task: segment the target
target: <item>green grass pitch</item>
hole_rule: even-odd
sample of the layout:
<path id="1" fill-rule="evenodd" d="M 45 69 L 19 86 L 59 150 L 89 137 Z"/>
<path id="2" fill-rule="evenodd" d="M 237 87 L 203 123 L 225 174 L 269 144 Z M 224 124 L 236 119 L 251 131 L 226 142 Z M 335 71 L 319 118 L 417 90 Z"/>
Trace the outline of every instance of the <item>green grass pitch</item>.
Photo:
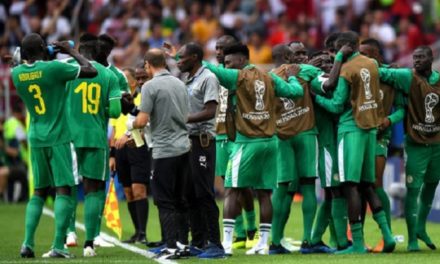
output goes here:
<path id="1" fill-rule="evenodd" d="M 27 260 L 19 258 L 19 250 L 24 234 L 24 220 L 25 204 L 15 205 L 0 204 L 0 263 L 131 263 L 155 263 L 154 261 L 139 255 L 118 247 L 112 248 L 97 248 L 97 258 L 86 259 L 82 257 L 82 247 L 71 248 L 71 252 L 77 257 L 71 260 L 47 260 L 39 257 L 50 248 L 54 232 L 53 219 L 47 216 L 42 216 L 36 235 L 36 258 L 32 260 Z M 408 263 L 440 263 L 440 251 L 431 251 L 422 242 L 420 244 L 422 251 L 418 253 L 406 253 L 406 242 L 399 243 L 394 254 L 375 254 L 344 256 L 328 255 L 302 255 L 298 252 L 287 255 L 269 256 L 246 256 L 244 250 L 234 250 L 234 257 L 218 260 L 200 260 L 193 258 L 177 261 L 181 263 L 205 263 L 213 261 L 219 263 L 237 263 L 242 264 L 275 263 L 279 264 L 286 263 L 298 263 L 305 264 L 309 263 L 342 264 L 364 264 L 397 263 L 401 264 Z M 302 217 L 300 204 L 294 202 L 286 231 L 286 236 L 300 240 L 302 232 Z M 148 240 L 155 241 L 160 239 L 160 231 L 156 209 L 150 200 L 150 211 L 148 225 Z M 374 246 L 380 237 L 380 232 L 370 215 L 368 215 L 365 230 L 365 235 L 367 244 Z M 133 230 L 125 202 L 120 202 L 121 219 L 123 227 L 123 240 L 132 234 Z M 440 224 L 429 223 L 427 228 L 435 244 L 440 245 Z M 401 219 L 393 219 L 392 226 L 394 235 L 406 235 L 405 221 Z M 77 209 L 78 214 L 77 221 L 83 222 L 83 207 L 80 203 Z M 77 229 L 80 245 L 84 240 L 84 232 Z M 112 234 L 107 228 L 103 227 L 102 231 Z M 324 239 L 328 241 L 328 232 Z M 144 248 L 141 244 L 136 246 Z M 219 203 L 220 209 L 223 204 Z"/>

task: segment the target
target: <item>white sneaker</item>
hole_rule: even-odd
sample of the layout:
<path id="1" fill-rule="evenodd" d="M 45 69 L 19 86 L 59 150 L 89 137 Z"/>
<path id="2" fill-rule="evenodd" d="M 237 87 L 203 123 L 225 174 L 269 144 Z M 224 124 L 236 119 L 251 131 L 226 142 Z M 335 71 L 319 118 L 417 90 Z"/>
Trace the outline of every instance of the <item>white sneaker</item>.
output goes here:
<path id="1" fill-rule="evenodd" d="M 76 247 L 78 245 L 77 242 L 77 237 L 75 233 L 76 232 L 70 232 L 67 234 L 66 243 L 67 247 Z"/>
<path id="2" fill-rule="evenodd" d="M 94 246 L 99 247 L 115 247 L 115 245 L 109 242 L 105 241 L 102 237 L 98 235 L 98 236 L 94 238 Z"/>
<path id="3" fill-rule="evenodd" d="M 286 249 L 291 252 L 298 252 L 300 249 L 300 247 L 295 245 L 291 243 L 287 239 L 283 238 L 281 241 L 281 245 Z"/>
<path id="4" fill-rule="evenodd" d="M 265 245 L 261 245 L 257 244 L 252 248 L 250 250 L 246 251 L 246 255 L 268 255 L 268 247 Z"/>
<path id="5" fill-rule="evenodd" d="M 59 251 L 52 249 L 50 251 L 43 254 L 42 257 L 45 258 L 73 258 L 74 256 L 68 252 Z"/>
<path id="6" fill-rule="evenodd" d="M 96 252 L 95 251 L 92 247 L 89 246 L 83 249 L 83 256 L 86 257 L 93 257 L 97 256 Z"/>

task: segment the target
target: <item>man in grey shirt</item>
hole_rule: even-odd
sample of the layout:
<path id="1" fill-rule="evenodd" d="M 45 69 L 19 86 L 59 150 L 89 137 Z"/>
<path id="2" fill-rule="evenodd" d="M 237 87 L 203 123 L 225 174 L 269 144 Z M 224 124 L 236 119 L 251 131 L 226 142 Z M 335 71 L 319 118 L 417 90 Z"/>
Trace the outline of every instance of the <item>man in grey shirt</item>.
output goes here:
<path id="1" fill-rule="evenodd" d="M 189 175 L 189 179 L 186 190 L 186 196 L 189 207 L 190 223 L 192 236 L 191 249 L 191 254 L 197 254 L 199 258 L 220 258 L 224 257 L 224 250 L 221 244 L 219 226 L 219 210 L 216 203 L 214 191 L 215 163 L 216 146 L 215 141 L 215 117 L 220 87 L 217 77 L 202 65 L 203 55 L 203 49 L 200 45 L 193 43 L 188 43 L 181 48 L 177 54 L 179 59 L 177 65 L 180 71 L 188 74 L 185 82 L 188 90 L 190 107 L 190 112 L 187 126 L 189 131 L 192 148 L 190 154 L 191 173 Z M 181 243 L 187 243 L 187 239 Z"/>
<path id="2" fill-rule="evenodd" d="M 170 74 L 166 69 L 166 61 L 164 53 L 158 49 L 150 49 L 145 56 L 145 69 L 148 75 L 153 77 L 150 81 L 146 82 L 142 88 L 142 94 L 140 110 L 135 120 L 127 123 L 128 129 L 143 128 L 149 120 L 152 134 L 153 162 L 154 172 L 151 181 L 154 201 L 159 211 L 159 218 L 163 232 L 166 247 L 158 254 L 157 259 L 178 259 L 187 249 L 178 249 L 176 243 L 180 224 L 177 220 L 178 215 L 185 213 L 184 196 L 184 190 L 189 168 L 189 157 L 190 143 L 186 126 L 189 110 L 188 94 L 184 83 Z"/>

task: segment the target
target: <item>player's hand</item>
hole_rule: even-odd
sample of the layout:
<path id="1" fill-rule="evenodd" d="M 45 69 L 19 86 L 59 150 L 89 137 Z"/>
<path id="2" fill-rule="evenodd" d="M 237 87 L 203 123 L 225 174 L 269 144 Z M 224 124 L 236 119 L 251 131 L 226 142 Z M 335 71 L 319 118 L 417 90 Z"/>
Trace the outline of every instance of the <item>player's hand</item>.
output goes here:
<path id="1" fill-rule="evenodd" d="M 60 52 L 66 54 L 68 54 L 73 50 L 68 41 L 57 41 L 51 44 L 58 48 L 59 48 Z"/>
<path id="2" fill-rule="evenodd" d="M 322 62 L 322 60 L 320 56 L 317 56 L 312 59 L 307 63 L 311 65 L 319 68 L 321 66 Z"/>
<path id="3" fill-rule="evenodd" d="M 129 139 L 129 137 L 128 136 L 124 134 L 121 138 L 117 139 L 115 143 L 115 147 L 116 149 L 120 149 L 123 148 Z"/>
<path id="4" fill-rule="evenodd" d="M 353 52 L 352 46 L 351 48 L 348 44 L 344 44 L 346 45 L 343 45 L 339 51 L 343 54 L 344 60 L 346 60 L 350 54 L 351 55 Z"/>
<path id="5" fill-rule="evenodd" d="M 109 166 L 110 172 L 114 172 L 116 171 L 116 159 L 114 157 L 110 157 L 109 162 Z M 115 175 L 112 173 L 111 173 L 111 175 Z"/>
<path id="6" fill-rule="evenodd" d="M 131 112 L 135 106 L 134 101 L 134 100 L 133 96 L 129 93 L 123 93 L 121 97 L 121 112 L 125 115 Z"/>
<path id="7" fill-rule="evenodd" d="M 286 70 L 286 73 L 288 77 L 292 76 L 296 76 L 299 72 L 300 70 L 300 66 L 297 64 L 291 64 L 290 66 L 289 64 Z"/>
<path id="8" fill-rule="evenodd" d="M 175 47 L 170 43 L 165 41 L 163 44 L 163 49 L 166 55 L 172 58 L 176 58 L 175 57 L 177 53 L 177 51 Z"/>
<path id="9" fill-rule="evenodd" d="M 384 131 L 382 130 L 386 130 L 389 126 L 390 128 L 391 122 L 388 117 L 385 117 L 382 121 L 380 125 L 379 126 L 379 130 Z"/>

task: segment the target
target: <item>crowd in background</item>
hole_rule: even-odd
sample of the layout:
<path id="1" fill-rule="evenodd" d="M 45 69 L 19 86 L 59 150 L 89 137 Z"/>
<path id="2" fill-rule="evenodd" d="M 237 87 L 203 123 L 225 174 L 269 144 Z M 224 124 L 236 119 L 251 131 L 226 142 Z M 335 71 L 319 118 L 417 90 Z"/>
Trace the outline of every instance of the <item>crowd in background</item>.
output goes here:
<path id="1" fill-rule="evenodd" d="M 324 38 L 330 33 L 351 30 L 359 32 L 361 40 L 370 37 L 378 39 L 384 47 L 384 55 L 387 62 L 399 61 L 404 64 L 411 62 L 405 60 L 417 46 L 424 44 L 432 44 L 440 40 L 440 1 L 436 0 L 423 1 L 409 0 L 208 0 L 202 1 L 174 0 L 4 0 L 0 4 L 0 57 L 12 53 L 27 33 L 37 32 L 43 36 L 48 43 L 58 40 L 77 39 L 82 32 L 89 32 L 95 34 L 107 33 L 117 39 L 117 45 L 111 56 L 112 62 L 120 68 L 142 64 L 143 56 L 148 49 L 161 47 L 165 41 L 170 42 L 177 47 L 190 41 L 196 41 L 204 46 L 206 59 L 215 61 L 215 44 L 219 36 L 226 34 L 234 35 L 249 46 L 250 52 L 250 62 L 256 64 L 271 64 L 271 48 L 276 44 L 302 41 L 310 52 L 321 49 Z M 24 121 L 23 110 L 14 92 L 9 76 L 9 65 L 0 61 L 0 99 L 0 112 L 3 125 L 0 130 L 3 135 L 0 141 L 0 195 L 8 188 L 13 190 L 15 181 L 21 182 L 26 168 L 25 134 L 19 132 Z M 11 87 L 10 99 L 5 100 L 5 86 Z M 7 125 L 7 120 L 12 118 L 21 122 Z M 23 190 L 17 193 L 27 193 L 26 184 L 19 184 Z M 23 198 L 19 195 L 8 200 L 19 200 Z M 9 187 L 5 175 L 10 175 Z M 11 107 L 6 111 L 8 103 Z"/>

